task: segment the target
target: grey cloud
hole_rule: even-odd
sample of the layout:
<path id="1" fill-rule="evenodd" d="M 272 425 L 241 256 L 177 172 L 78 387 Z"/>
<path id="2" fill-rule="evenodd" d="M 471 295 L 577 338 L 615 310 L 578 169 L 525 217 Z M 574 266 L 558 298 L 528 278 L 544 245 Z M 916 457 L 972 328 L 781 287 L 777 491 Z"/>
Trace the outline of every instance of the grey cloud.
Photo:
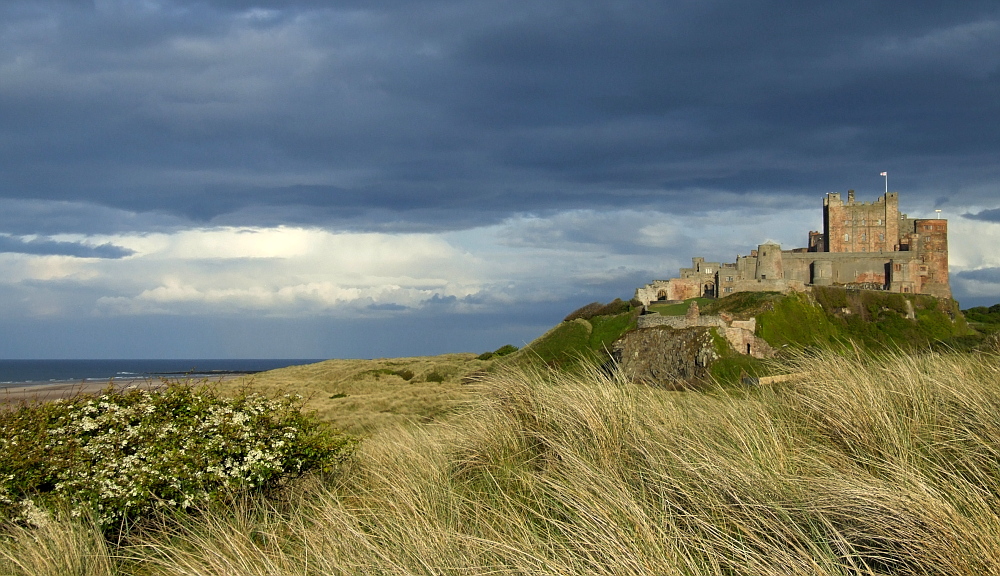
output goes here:
<path id="1" fill-rule="evenodd" d="M 86 258 L 95 258 L 114 259 L 123 258 L 135 254 L 132 250 L 108 243 L 97 245 L 92 245 L 75 242 L 58 241 L 41 239 L 26 240 L 0 234 L 0 253 L 16 253 L 36 255 L 59 255 Z"/>
<path id="2" fill-rule="evenodd" d="M 1000 268 L 983 268 L 979 269 L 962 271 L 954 275 L 957 280 L 969 280 L 990 283 L 995 283 L 1000 284 Z"/>
<path id="3" fill-rule="evenodd" d="M 380 311 L 397 312 L 401 311 L 408 310 L 409 307 L 393 303 L 385 303 L 377 304 L 373 303 L 368 305 L 366 309 L 374 311 Z"/>
<path id="4" fill-rule="evenodd" d="M 996 222 L 1000 223 L 1000 208 L 995 209 L 987 209 L 974 214 L 970 213 L 963 214 L 962 216 L 966 218 L 991 222 Z"/>
<path id="5" fill-rule="evenodd" d="M 786 3 L 580 2 L 555 1 L 503 4 L 446 2 L 176 1 L 151 2 L 152 11 L 127 2 L 76 3 L 11 1 L 0 8 L 0 63 L 6 66 L 0 93 L 0 197 L 83 203 L 139 214 L 169 214 L 177 221 L 249 224 L 282 221 L 366 229 L 452 229 L 498 221 L 514 213 L 583 208 L 711 209 L 760 190 L 793 197 L 863 186 L 856 179 L 889 169 L 894 187 L 930 202 L 944 194 L 957 200 L 998 175 L 988 160 L 1000 153 L 1000 134 L 983 128 L 1000 113 L 997 43 L 1000 38 L 1000 9 L 992 2 L 878 4 L 851 2 L 797 8 Z M 43 230 L 43 220 L 24 219 L 19 230 Z M 690 190 L 714 190 L 691 203 Z"/>
<path id="6" fill-rule="evenodd" d="M 160 212 L 137 212 L 82 202 L 26 200 L 0 198 L 0 234 L 5 233 L 16 236 L 37 234 L 52 235 L 60 233 L 99 234 L 110 234 L 139 231 L 144 232 L 163 232 L 191 226 L 194 220 Z"/>

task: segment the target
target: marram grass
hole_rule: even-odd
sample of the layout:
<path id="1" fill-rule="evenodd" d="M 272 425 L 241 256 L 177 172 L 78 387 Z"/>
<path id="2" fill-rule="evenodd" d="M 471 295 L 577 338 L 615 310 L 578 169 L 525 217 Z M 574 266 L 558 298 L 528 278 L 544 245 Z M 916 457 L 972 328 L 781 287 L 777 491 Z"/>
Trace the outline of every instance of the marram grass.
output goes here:
<path id="1" fill-rule="evenodd" d="M 162 528 L 131 537 L 125 544 L 104 543 L 85 519 L 52 519 L 35 529 L 10 529 L 0 545 L 0 574 L 70 573 L 75 574 L 221 575 L 432 574 L 718 574 L 908 574 L 975 575 L 1000 573 L 1000 362 L 994 354 L 931 354 L 912 356 L 887 354 L 876 358 L 827 355 L 793 358 L 785 367 L 801 377 L 749 392 L 668 392 L 635 386 L 597 371 L 583 376 L 539 371 L 510 371 L 496 374 L 484 383 L 465 414 L 445 425 L 388 429 L 363 442 L 350 465 L 338 475 L 301 483 L 280 502 L 253 498 L 197 516 L 165 521 Z"/>

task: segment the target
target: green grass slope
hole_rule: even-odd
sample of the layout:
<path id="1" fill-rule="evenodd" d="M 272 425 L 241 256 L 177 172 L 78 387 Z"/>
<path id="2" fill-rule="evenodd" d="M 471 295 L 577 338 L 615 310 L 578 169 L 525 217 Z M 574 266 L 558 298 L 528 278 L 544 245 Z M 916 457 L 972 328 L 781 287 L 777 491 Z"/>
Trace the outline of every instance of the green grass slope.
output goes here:
<path id="1" fill-rule="evenodd" d="M 743 292 L 720 299 L 694 299 L 703 315 L 727 314 L 738 319 L 757 318 L 757 335 L 780 351 L 810 349 L 852 350 L 856 347 L 870 351 L 899 350 L 925 350 L 933 347 L 970 348 L 982 340 L 969 327 L 954 301 L 922 295 L 894 294 L 884 292 L 815 287 L 811 293 Z M 606 305 L 592 303 L 570 314 L 567 319 L 514 355 L 520 362 L 539 363 L 554 367 L 572 368 L 584 360 L 601 364 L 609 358 L 608 351 L 615 340 L 636 326 L 636 307 L 621 313 L 621 301 Z M 720 381 L 736 381 L 742 374 L 761 375 L 768 373 L 767 363 L 735 353 L 717 333 L 716 351 L 722 358 L 712 368 L 712 374 Z M 676 304 L 653 304 L 648 309 L 664 315 L 683 315 L 690 306 L 691 300 Z M 601 314 L 609 310 L 616 313 Z"/>
<path id="2" fill-rule="evenodd" d="M 956 339 L 972 334 L 954 301 L 923 295 L 895 294 L 872 291 L 814 287 L 811 296 L 803 294 L 790 294 L 774 301 L 773 308 L 759 315 L 759 334 L 773 346 L 815 346 L 841 348 L 856 345 L 869 350 L 882 350 L 889 349 L 914 350 L 955 343 Z"/>
<path id="3" fill-rule="evenodd" d="M 510 357 L 511 362 L 519 364 L 540 364 L 558 368 L 569 369 L 588 363 L 601 364 L 610 358 L 611 345 L 626 332 L 635 328 L 639 309 L 632 309 L 627 311 L 610 315 L 598 315 L 587 318 L 576 318 L 560 323 Z"/>
<path id="4" fill-rule="evenodd" d="M 933 346 L 954 344 L 974 334 L 954 301 L 927 296 L 829 287 L 813 287 L 811 294 L 791 293 L 786 295 L 774 292 L 739 293 L 712 302 L 701 309 L 703 314 L 727 313 L 742 319 L 756 316 L 758 323 L 757 334 L 774 347 L 815 347 L 841 349 L 856 345 L 869 350 L 900 349 L 904 350 L 925 349 Z"/>

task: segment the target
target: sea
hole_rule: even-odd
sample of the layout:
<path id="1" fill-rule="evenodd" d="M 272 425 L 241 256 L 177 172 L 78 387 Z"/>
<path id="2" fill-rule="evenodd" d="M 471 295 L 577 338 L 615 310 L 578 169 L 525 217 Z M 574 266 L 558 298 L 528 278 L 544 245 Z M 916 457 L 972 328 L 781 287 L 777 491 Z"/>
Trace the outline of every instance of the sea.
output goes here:
<path id="1" fill-rule="evenodd" d="M 0 360 L 0 388 L 24 385 L 73 382 L 105 382 L 115 379 L 135 380 L 139 379 L 206 378 L 231 374 L 251 374 L 284 367 L 319 362 L 319 359 L 120 359 L 116 360 Z"/>

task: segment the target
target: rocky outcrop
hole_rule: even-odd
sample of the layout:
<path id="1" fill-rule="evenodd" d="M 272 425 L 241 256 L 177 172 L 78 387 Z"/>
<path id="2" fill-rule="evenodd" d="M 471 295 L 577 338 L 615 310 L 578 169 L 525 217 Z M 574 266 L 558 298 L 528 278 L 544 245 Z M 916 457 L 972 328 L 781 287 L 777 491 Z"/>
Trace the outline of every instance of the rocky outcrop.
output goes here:
<path id="1" fill-rule="evenodd" d="M 695 327 L 676 329 L 665 327 L 654 327 L 635 330 L 626 334 L 613 344 L 612 354 L 622 371 L 636 381 L 650 385 L 677 388 L 709 377 L 709 366 L 720 357 L 715 348 L 715 340 L 710 327 Z"/>

